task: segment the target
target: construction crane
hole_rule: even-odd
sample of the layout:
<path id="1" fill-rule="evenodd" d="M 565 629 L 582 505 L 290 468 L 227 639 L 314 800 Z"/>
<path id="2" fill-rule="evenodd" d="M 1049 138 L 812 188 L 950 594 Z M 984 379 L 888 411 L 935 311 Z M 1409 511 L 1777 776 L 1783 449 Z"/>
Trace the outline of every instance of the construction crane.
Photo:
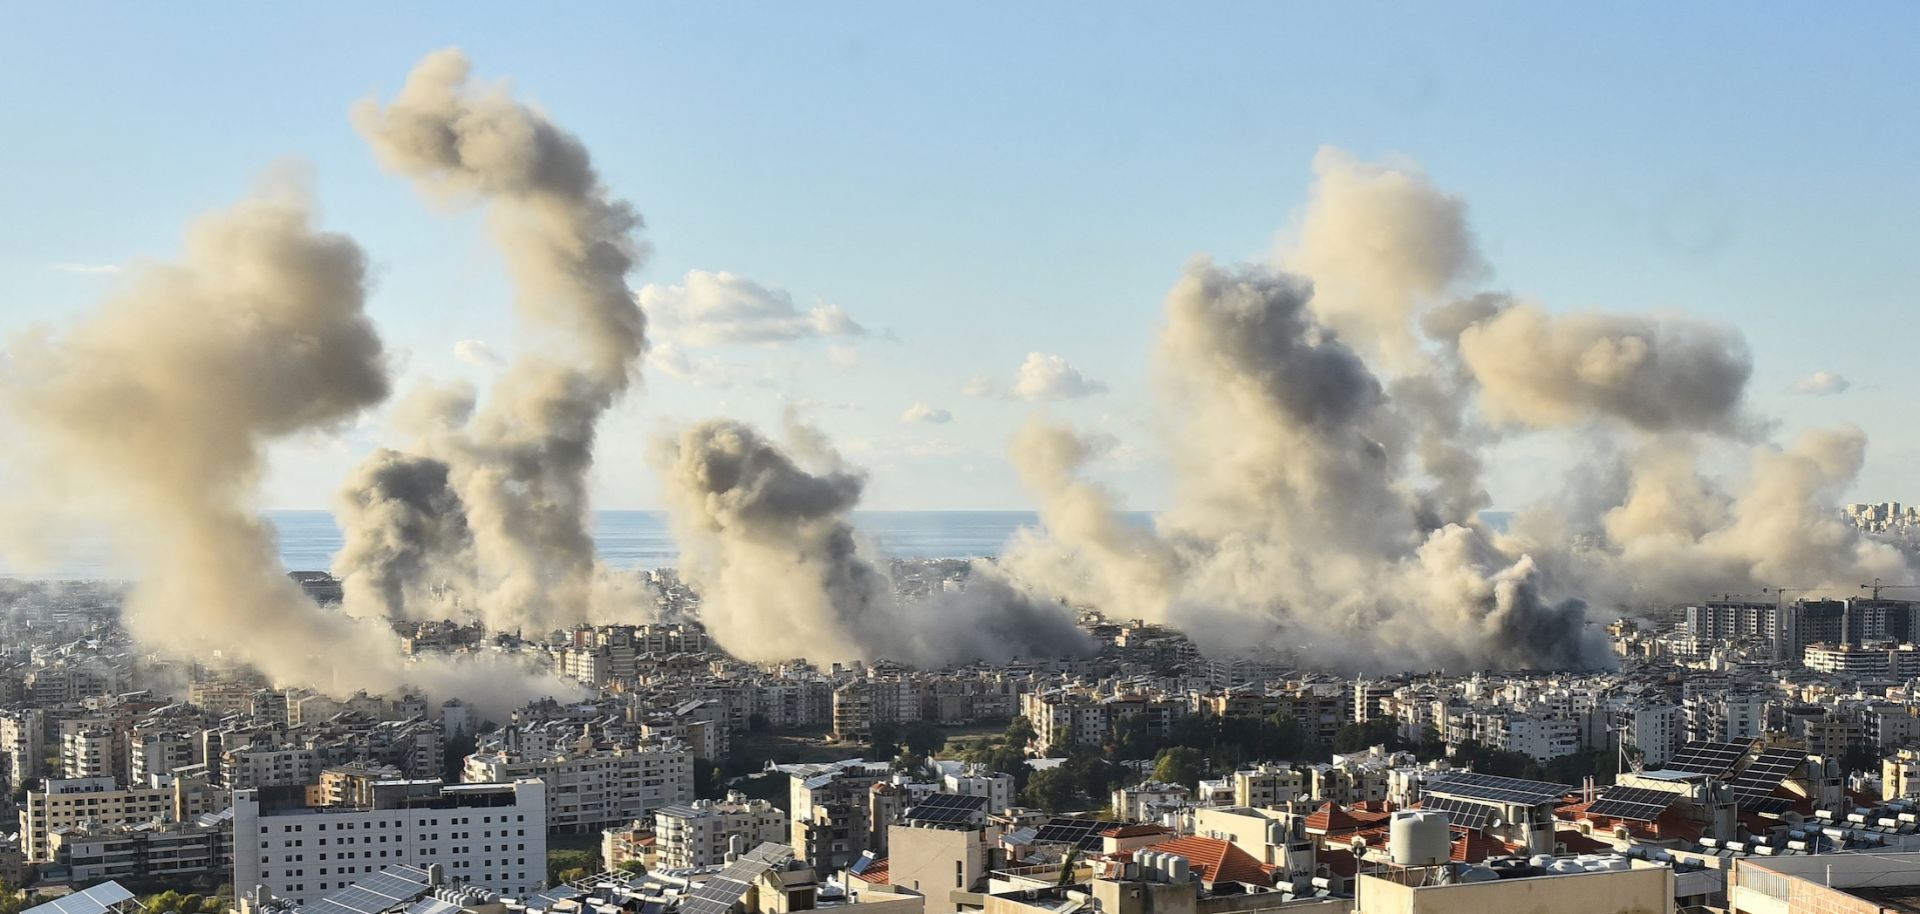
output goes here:
<path id="1" fill-rule="evenodd" d="M 1859 589 L 1870 590 L 1873 600 L 1878 601 L 1882 590 L 1899 589 L 1920 590 L 1920 584 L 1900 585 L 1883 584 L 1880 578 L 1876 576 L 1870 584 L 1861 584 Z"/>

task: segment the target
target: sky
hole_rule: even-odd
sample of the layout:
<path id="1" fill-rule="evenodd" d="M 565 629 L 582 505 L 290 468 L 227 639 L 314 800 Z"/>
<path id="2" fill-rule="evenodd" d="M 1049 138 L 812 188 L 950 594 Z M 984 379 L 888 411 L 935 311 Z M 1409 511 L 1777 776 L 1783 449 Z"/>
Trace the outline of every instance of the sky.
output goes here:
<path id="1" fill-rule="evenodd" d="M 657 325 L 644 379 L 604 426 L 593 490 L 600 508 L 656 508 L 648 442 L 689 421 L 728 415 L 776 428 L 790 410 L 823 429 L 870 478 L 867 509 L 1023 509 L 1032 503 L 1004 458 L 1009 436 L 1037 410 L 1120 441 L 1100 470 L 1135 509 L 1158 508 L 1166 494 L 1153 431 L 1160 410 L 1148 362 L 1164 296 L 1189 258 L 1263 259 L 1299 218 L 1321 147 L 1415 164 L 1466 201 L 1496 287 L 1562 309 L 1676 312 L 1739 326 L 1755 356 L 1750 403 L 1785 433 L 1839 421 L 1863 425 L 1872 442 L 1854 499 L 1920 499 L 1913 342 L 1920 337 L 1920 118 L 1920 6 L 1861 2 L 1820 12 L 1746 5 L 1335 4 L 443 4 L 250 6 L 68 3 L 12 6 L 0 35 L 0 175 L 0 338 L 74 320 L 144 264 L 172 257 L 188 219 L 237 199 L 268 174 L 297 170 L 312 184 L 326 223 L 366 247 L 377 283 L 368 307 L 393 353 L 397 385 L 461 377 L 483 384 L 516 346 L 511 290 L 478 213 L 439 205 L 381 169 L 346 114 L 357 99 L 390 96 L 421 55 L 458 45 L 485 79 L 504 78 L 587 144 L 606 184 L 643 213 L 651 256 L 630 282 L 666 303 L 716 283 L 793 313 L 773 334 Z M 351 425 L 278 446 L 263 494 L 268 508 L 323 508 L 358 457 L 387 438 L 382 410 Z M 1499 445 L 1488 473 L 1498 508 L 1514 508 L 1554 490 L 1580 441 L 1539 434 Z"/>

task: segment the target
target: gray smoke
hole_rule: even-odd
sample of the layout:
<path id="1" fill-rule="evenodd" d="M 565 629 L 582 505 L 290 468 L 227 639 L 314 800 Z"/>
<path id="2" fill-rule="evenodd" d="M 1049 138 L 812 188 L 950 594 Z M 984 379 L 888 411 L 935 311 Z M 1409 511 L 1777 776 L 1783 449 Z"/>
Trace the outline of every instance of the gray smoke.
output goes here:
<path id="1" fill-rule="evenodd" d="M 692 427 L 673 440 L 662 441 L 654 456 L 681 554 L 680 576 L 701 595 L 701 620 L 722 647 L 747 660 L 770 661 L 803 656 L 818 660 L 883 658 L 930 666 L 977 659 L 1005 660 L 1015 656 L 1055 656 L 1083 652 L 1088 644 L 1063 606 L 1037 599 L 982 564 L 976 565 L 965 589 L 911 602 L 898 600 L 889 576 L 865 554 L 849 518 L 865 486 L 862 475 L 844 468 L 815 433 L 804 439 L 819 468 L 804 467 L 785 450 L 742 423 L 715 419 Z"/>
<path id="2" fill-rule="evenodd" d="M 473 546 L 464 506 L 451 485 L 449 466 L 444 461 L 382 448 L 369 455 L 344 484 L 336 500 L 335 516 L 344 534 L 342 548 L 333 560 L 333 573 L 343 581 L 346 608 L 353 613 L 384 618 L 441 619 L 453 614 L 440 595 L 472 592 Z"/>
<path id="3" fill-rule="evenodd" d="M 589 530 L 587 483 L 598 422 L 630 386 L 645 347 L 644 318 L 625 280 L 645 252 L 634 236 L 642 221 L 630 205 L 609 196 L 580 141 L 498 86 L 474 84 L 466 56 L 450 48 L 430 55 L 417 64 L 400 93 L 385 107 L 370 99 L 354 108 L 354 122 L 386 166 L 448 200 L 482 200 L 518 292 L 518 311 L 529 332 L 530 350 L 512 360 L 469 423 L 427 445 L 428 454 L 445 461 L 465 507 L 479 569 L 477 609 L 493 627 L 550 629 L 594 617 L 593 598 L 620 590 L 595 587 L 596 562 Z"/>
<path id="4" fill-rule="evenodd" d="M 62 333 L 29 338 L 16 344 L 0 400 L 26 433 L 11 456 L 24 461 L 43 491 L 92 505 L 120 535 L 140 574 L 123 619 L 141 643 L 181 656 L 225 658 L 251 664 L 281 683 L 314 686 L 341 694 L 360 688 L 387 692 L 411 681 L 478 697 L 522 700 L 552 691 L 508 663 L 406 665 L 391 629 L 318 608 L 280 569 L 272 531 L 255 507 L 270 442 L 342 424 L 387 396 L 383 346 L 363 312 L 365 270 L 363 253 L 349 237 L 314 230 L 305 194 L 277 186 L 193 224 L 180 262 L 146 269 L 95 312 Z"/>
<path id="5" fill-rule="evenodd" d="M 1164 383 L 1174 497 L 1152 532 L 1124 524 L 1114 495 L 1082 475 L 1097 447 L 1064 428 L 1030 425 L 1013 447 L 1024 481 L 1040 496 L 1043 529 L 1016 536 L 1006 563 L 1028 582 L 1077 602 L 1177 624 L 1216 649 L 1257 643 L 1308 650 L 1322 662 L 1401 668 L 1421 664 L 1586 667 L 1610 661 L 1586 624 L 1589 602 L 1608 613 L 1767 585 L 1848 587 L 1875 575 L 1909 581 L 1914 571 L 1894 548 L 1863 538 L 1832 509 L 1861 466 L 1865 438 L 1853 429 L 1814 431 L 1788 447 L 1756 443 L 1766 425 L 1744 412 L 1751 364 L 1744 341 L 1731 330 L 1682 318 L 1580 312 L 1556 315 L 1502 293 L 1459 288 L 1484 270 L 1457 198 L 1434 189 L 1414 168 L 1365 165 L 1327 151 L 1315 160 L 1320 179 L 1299 236 L 1276 259 L 1312 277 L 1196 261 L 1170 295 L 1155 370 Z M 1520 514 L 1506 535 L 1484 529 L 1475 515 L 1491 502 L 1480 478 L 1489 445 L 1548 428 L 1586 442 L 1589 459 L 1569 474 L 1568 495 Z M 1702 470 L 1702 453 L 1745 448 L 1747 470 L 1731 485 Z"/>

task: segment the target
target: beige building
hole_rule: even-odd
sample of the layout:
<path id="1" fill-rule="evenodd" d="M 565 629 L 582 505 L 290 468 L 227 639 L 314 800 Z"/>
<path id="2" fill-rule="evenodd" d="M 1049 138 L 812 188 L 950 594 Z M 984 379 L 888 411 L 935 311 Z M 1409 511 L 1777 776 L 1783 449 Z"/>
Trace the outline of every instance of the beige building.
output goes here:
<path id="1" fill-rule="evenodd" d="M 889 830 L 888 877 L 892 886 L 926 896 L 929 911 L 944 912 L 980 905 L 983 898 L 976 892 L 985 886 L 1001 833 L 999 827 L 969 828 L 948 828 L 933 826 L 896 825 Z"/>
<path id="2" fill-rule="evenodd" d="M 1236 771 L 1233 776 L 1234 805 L 1245 807 L 1271 807 L 1278 806 L 1305 795 L 1307 791 L 1307 777 L 1302 773 L 1287 766 L 1261 765 L 1253 769 Z"/>
<path id="3" fill-rule="evenodd" d="M 171 821 L 173 806 L 173 791 L 170 787 L 121 789 L 111 777 L 49 779 L 43 791 L 30 791 L 20 813 L 20 838 L 22 851 L 30 862 L 47 862 L 53 859 L 48 835 L 55 829 L 95 829 L 118 825 Z"/>
<path id="4" fill-rule="evenodd" d="M 1492 912 L 1552 912 L 1556 914 L 1673 914 L 1675 910 L 1675 870 L 1661 864 L 1641 863 L 1629 869 L 1439 885 L 1410 885 L 1368 874 L 1359 877 L 1354 908 L 1355 914 L 1488 914 Z"/>

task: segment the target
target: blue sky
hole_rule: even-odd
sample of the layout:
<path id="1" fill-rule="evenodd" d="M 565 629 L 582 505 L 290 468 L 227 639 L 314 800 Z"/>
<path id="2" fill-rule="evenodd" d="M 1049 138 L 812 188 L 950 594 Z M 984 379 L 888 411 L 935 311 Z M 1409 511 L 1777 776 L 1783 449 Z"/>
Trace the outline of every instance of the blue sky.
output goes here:
<path id="1" fill-rule="evenodd" d="M 872 472 L 869 508 L 1020 508 L 1028 503 L 1001 454 L 1034 403 L 961 394 L 975 375 L 1007 385 L 1029 351 L 1060 355 L 1107 390 L 1043 408 L 1129 442 L 1106 472 L 1138 508 L 1162 499 L 1147 359 L 1162 297 L 1191 255 L 1261 257 L 1304 205 L 1314 150 L 1330 143 L 1363 157 L 1406 156 L 1466 200 L 1498 286 L 1562 308 L 1684 312 L 1741 326 L 1756 356 L 1751 400 L 1786 431 L 1839 420 L 1864 425 L 1873 443 L 1857 495 L 1874 500 L 1920 498 L 1909 472 L 1920 452 L 1912 347 L 1920 335 L 1920 124 L 1920 6 L 1859 3 L 1822 11 L 1729 4 L 1608 4 L 1581 11 L 1543 5 L 1041 4 L 614 4 L 536 5 L 415 3 L 334 11 L 331 5 L 40 4 L 12 6 L 0 35 L 0 104 L 9 124 L 0 167 L 0 333 L 80 313 L 125 276 L 59 267 L 131 265 L 172 255 L 184 220 L 237 198 L 277 161 L 305 163 L 330 228 L 352 233 L 371 253 L 378 286 L 370 306 L 408 378 L 487 377 L 452 353 L 462 339 L 511 351 L 510 291 L 477 215 L 434 207 L 377 166 L 345 115 L 355 99 L 393 92 L 421 54 L 458 44 L 485 77 L 505 77 L 589 145 L 607 183 L 644 212 L 654 255 L 633 283 L 679 283 L 690 270 L 728 271 L 789 292 L 800 309 L 835 304 L 869 332 L 863 337 L 707 350 L 723 367 L 694 381 L 654 371 L 607 425 L 595 490 L 606 508 L 655 505 L 645 442 L 675 423 L 722 413 L 772 425 L 792 402 Z M 377 415 L 360 426 L 279 447 L 265 498 L 274 507 L 321 507 L 356 454 L 383 438 Z M 1491 476 L 1499 506 L 1511 508 L 1557 483 L 1567 442 L 1539 437 L 1502 446 Z M 1851 382 L 1835 397 L 1794 393 L 1796 381 L 1825 369 Z M 950 412 L 946 424 L 900 422 L 915 403 Z"/>

